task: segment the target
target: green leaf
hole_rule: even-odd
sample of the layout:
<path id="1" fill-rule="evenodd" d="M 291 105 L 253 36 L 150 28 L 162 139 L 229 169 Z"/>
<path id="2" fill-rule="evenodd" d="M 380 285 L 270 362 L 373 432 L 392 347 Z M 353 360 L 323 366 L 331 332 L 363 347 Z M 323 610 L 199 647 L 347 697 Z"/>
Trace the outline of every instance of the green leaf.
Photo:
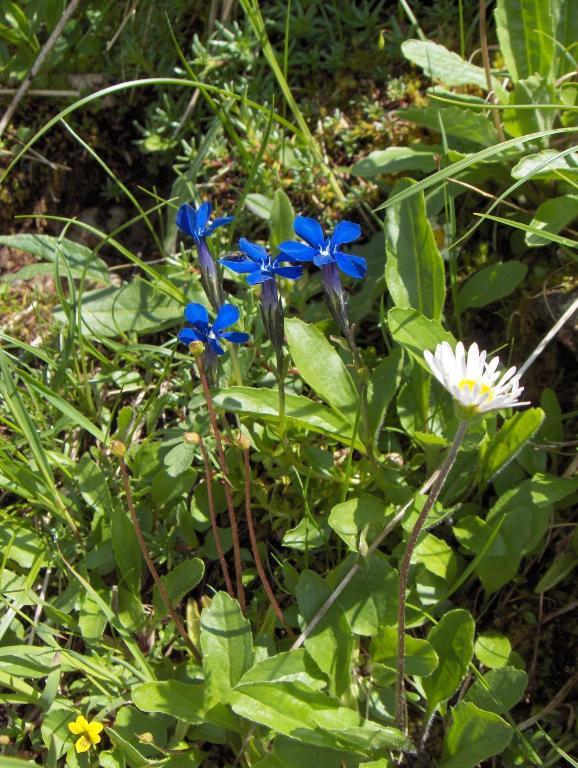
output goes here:
<path id="1" fill-rule="evenodd" d="M 404 666 L 406 674 L 427 677 L 431 675 L 437 667 L 439 662 L 437 654 L 432 645 L 426 640 L 415 638 L 410 635 L 405 636 L 405 647 Z M 390 626 L 381 629 L 378 635 L 371 639 L 370 654 L 373 663 L 379 663 L 394 672 L 397 668 L 397 645 L 398 635 L 396 627 Z"/>
<path id="2" fill-rule="evenodd" d="M 519 261 L 513 260 L 506 262 L 498 262 L 480 270 L 467 280 L 458 293 L 457 306 L 460 312 L 468 309 L 484 307 L 512 293 L 523 280 L 527 272 L 527 266 Z"/>
<path id="3" fill-rule="evenodd" d="M 353 649 L 353 641 L 348 623 L 339 604 L 333 604 L 305 641 L 305 648 L 319 667 L 329 677 L 330 691 L 339 697 L 351 684 L 351 656 Z M 300 576 L 296 591 L 299 612 L 304 624 L 312 620 L 315 615 L 331 594 L 331 590 L 322 578 L 314 572 L 305 570 Z"/>
<path id="4" fill-rule="evenodd" d="M 94 509 L 100 511 L 107 513 L 112 507 L 112 500 L 106 477 L 99 466 L 91 459 L 88 453 L 84 453 L 77 465 L 76 477 L 79 489 L 86 503 Z"/>
<path id="5" fill-rule="evenodd" d="M 544 412 L 539 408 L 531 408 L 525 411 L 517 413 L 505 421 L 500 430 L 487 442 L 483 444 L 480 450 L 480 465 L 479 474 L 481 487 L 485 486 L 493 477 L 511 461 L 540 427 L 544 418 Z"/>
<path id="6" fill-rule="evenodd" d="M 119 505 L 111 505 L 110 509 L 111 536 L 113 549 L 118 571 L 122 578 L 122 583 L 133 593 L 139 596 L 142 562 L 142 557 L 140 547 L 129 514 Z"/>
<path id="7" fill-rule="evenodd" d="M 207 711 L 205 685 L 200 683 L 196 684 L 182 682 L 175 680 L 169 680 L 158 682 L 147 682 L 132 688 L 131 697 L 133 702 L 142 712 L 157 712 L 167 714 L 193 724 L 201 723 Z"/>
<path id="8" fill-rule="evenodd" d="M 249 193 L 245 199 L 245 206 L 256 216 L 267 221 L 270 218 L 273 205 L 273 200 L 260 193 Z"/>
<path id="9" fill-rule="evenodd" d="M 496 29 L 501 51 L 512 79 L 516 82 L 537 73 L 551 79 L 555 74 L 554 69 L 558 56 L 555 39 L 556 33 L 556 20 L 551 0 L 498 0 L 495 12 Z"/>
<path id="10" fill-rule="evenodd" d="M 443 341 L 447 341 L 455 348 L 456 341 L 452 334 L 444 330 L 440 323 L 425 317 L 414 309 L 393 308 L 388 313 L 389 330 L 394 340 L 410 353 L 423 369 L 430 372 L 423 355 L 425 350 L 433 351 L 437 345 Z"/>
<path id="11" fill-rule="evenodd" d="M 66 262 L 70 270 L 72 277 L 80 279 L 84 277 L 88 280 L 100 283 L 110 284 L 110 277 L 106 263 L 91 250 L 85 246 L 64 238 L 47 235 L 33 234 L 16 234 L 18 235 L 0 236 L 0 244 L 23 251 L 36 256 L 39 260 L 54 263 L 61 260 Z M 61 262 L 60 267 L 61 275 L 66 273 L 66 267 Z"/>
<path id="12" fill-rule="evenodd" d="M 386 282 L 394 303 L 401 308 L 413 308 L 428 318 L 439 321 L 445 298 L 445 282 L 443 261 L 436 244 L 431 226 L 426 215 L 424 193 L 419 193 L 388 209 L 385 222 L 387 260 L 385 270 Z M 412 180 L 404 179 L 395 185 L 392 194 L 396 194 L 414 184 Z"/>
<path id="13" fill-rule="evenodd" d="M 547 200 L 539 205 L 535 215 L 530 224 L 533 229 L 537 229 L 552 233 L 557 234 L 578 217 L 578 195 L 572 194 L 567 194 Z M 526 243 L 529 247 L 536 247 L 548 245 L 550 240 L 533 232 L 527 232 L 525 237 Z"/>
<path id="14" fill-rule="evenodd" d="M 437 134 L 441 134 L 443 130 L 449 149 L 453 151 L 448 159 L 452 161 L 460 160 L 462 154 L 477 150 L 481 147 L 489 147 L 498 143 L 495 127 L 491 119 L 480 113 L 458 107 L 444 107 L 432 106 L 430 107 L 411 107 L 398 111 L 399 117 L 414 123 Z"/>
<path id="15" fill-rule="evenodd" d="M 333 507 L 329 516 L 328 522 L 330 526 L 352 551 L 359 552 L 360 533 L 364 532 L 364 539 L 367 544 L 371 544 L 376 535 L 382 531 L 386 521 L 394 514 L 394 507 L 386 505 L 380 500 L 370 495 L 365 494 L 358 498 L 352 498 Z"/>
<path id="16" fill-rule="evenodd" d="M 351 169 L 351 173 L 362 178 L 371 179 L 377 176 L 392 174 L 409 171 L 418 171 L 425 173 L 435 170 L 437 166 L 435 156 L 441 152 L 440 146 L 415 143 L 407 147 L 389 147 L 384 150 L 374 150 L 367 156 L 356 162 Z"/>
<path id="17" fill-rule="evenodd" d="M 203 654 L 203 666 L 207 683 L 207 692 L 215 703 L 229 704 L 232 689 L 253 663 L 253 647 L 250 623 L 243 616 L 238 602 L 223 592 L 217 592 L 209 607 L 204 609 L 201 614 L 201 646 Z"/>
<path id="18" fill-rule="evenodd" d="M 203 577 L 205 568 L 202 560 L 198 558 L 191 558 L 180 563 L 167 574 L 160 578 L 169 597 L 172 606 L 176 608 L 185 595 L 189 593 L 193 588 L 197 586 Z M 160 592 L 155 584 L 153 592 L 153 604 L 157 618 L 159 620 L 166 615 L 167 610 L 161 596 Z"/>
<path id="19" fill-rule="evenodd" d="M 528 675 L 524 671 L 508 665 L 500 668 L 491 670 L 485 674 L 481 680 L 477 680 L 468 690 L 463 700 L 473 702 L 477 707 L 496 714 L 504 714 L 514 707 L 522 698 L 528 683 Z"/>
<path id="20" fill-rule="evenodd" d="M 439 659 L 439 664 L 435 671 L 428 677 L 422 680 L 422 685 L 427 698 L 427 711 L 430 716 L 439 704 L 446 701 L 454 694 L 465 676 L 473 654 L 473 643 L 475 628 L 474 620 L 468 611 L 461 609 L 455 609 L 445 614 L 440 621 L 429 633 L 427 639 L 434 649 Z"/>
<path id="21" fill-rule="evenodd" d="M 427 76 L 441 81 L 449 86 L 476 85 L 484 91 L 488 88 L 487 79 L 483 68 L 469 63 L 456 53 L 449 50 L 443 45 L 427 40 L 410 39 L 402 43 L 401 50 L 405 58 L 421 67 Z M 492 87 L 501 87 L 498 81 L 493 77 Z"/>
<path id="22" fill-rule="evenodd" d="M 120 288 L 113 287 L 82 293 L 80 311 L 82 322 L 81 330 L 86 335 L 112 338 L 125 333 L 149 333 L 174 325 L 180 321 L 182 313 L 182 306 L 177 300 L 158 290 L 151 284 L 140 279 L 136 279 Z M 54 318 L 59 322 L 65 322 L 66 317 L 62 309 L 54 311 Z M 201 300 L 201 294 L 194 289 L 190 296 L 191 301 Z"/>
<path id="23" fill-rule="evenodd" d="M 183 441 L 172 448 L 164 457 L 163 462 L 167 475 L 172 478 L 177 477 L 190 468 L 195 454 L 195 445 L 185 441 Z"/>
<path id="24" fill-rule="evenodd" d="M 475 643 L 474 650 L 477 659 L 485 666 L 489 668 L 494 669 L 506 666 L 511 652 L 511 644 L 509 639 L 505 636 L 493 630 L 488 630 L 478 636 Z"/>
<path id="25" fill-rule="evenodd" d="M 418 563 L 422 563 L 426 569 L 431 573 L 452 583 L 457 576 L 458 570 L 458 564 L 457 557 L 453 549 L 446 542 L 430 533 L 427 533 L 416 545 L 412 559 Z"/>
<path id="26" fill-rule="evenodd" d="M 556 557 L 556 558 L 543 575 L 534 590 L 536 594 L 542 594 L 548 591 L 554 587 L 570 573 L 571 573 L 578 564 L 578 557 L 573 551 L 569 550 Z"/>
<path id="27" fill-rule="evenodd" d="M 273 201 L 270 213 L 269 225 L 270 231 L 270 245 L 273 253 L 276 254 L 280 243 L 294 238 L 294 231 L 293 224 L 295 216 L 290 200 L 283 190 L 279 189 L 274 194 Z"/>
<path id="28" fill-rule="evenodd" d="M 305 649 L 300 648 L 293 651 L 283 652 L 265 659 L 249 669 L 242 677 L 240 685 L 251 683 L 300 682 L 313 690 L 326 688 L 326 679 Z"/>
<path id="29" fill-rule="evenodd" d="M 286 414 L 288 424 L 296 428 L 308 429 L 325 435 L 348 445 L 351 445 L 353 421 L 331 411 L 326 406 L 302 396 L 286 394 Z M 217 390 L 213 396 L 215 406 L 219 409 L 250 416 L 267 421 L 278 421 L 278 393 L 271 389 L 233 386 L 225 389 Z M 357 450 L 364 451 L 363 445 L 358 441 L 355 446 Z"/>
<path id="30" fill-rule="evenodd" d="M 380 431 L 389 405 L 399 387 L 401 375 L 403 357 L 400 349 L 394 349 L 391 353 L 384 357 L 372 372 L 368 385 L 367 396 L 367 418 L 370 438 L 375 446 L 377 446 Z"/>
<path id="31" fill-rule="evenodd" d="M 60 411 L 72 425 L 77 426 L 86 431 L 98 440 L 104 443 L 106 442 L 106 437 L 105 433 L 72 405 L 54 392 L 51 388 L 46 386 L 24 371 L 19 370 L 18 375 L 28 386 L 31 389 L 40 395 L 48 402 Z"/>
<path id="32" fill-rule="evenodd" d="M 500 753 L 506 749 L 513 737 L 513 728 L 497 715 L 483 710 L 468 702 L 462 702 L 452 710 L 452 723 L 445 737 L 443 754 L 440 768 L 474 768 L 484 760 Z"/>
<path id="33" fill-rule="evenodd" d="M 564 155 L 557 151 L 549 149 L 525 156 L 513 167 L 511 174 L 514 179 L 519 180 L 528 178 L 533 180 L 540 179 L 550 181 L 559 181 L 566 176 L 570 178 L 578 173 L 578 153 L 571 153 Z"/>
<path id="34" fill-rule="evenodd" d="M 503 126 L 510 136 L 523 136 L 536 131 L 552 128 L 556 115 L 555 110 L 541 108 L 541 105 L 551 104 L 558 101 L 553 84 L 541 76 L 533 75 L 518 82 L 509 94 L 509 103 L 513 105 L 512 109 L 505 110 L 503 114 Z M 537 105 L 535 109 L 522 108 L 524 105 Z"/>
<path id="35" fill-rule="evenodd" d="M 350 417 L 354 417 L 358 407 L 359 400 L 357 391 L 349 373 L 340 356 L 327 340 L 324 335 L 316 326 L 304 322 L 297 318 L 285 320 L 285 331 L 290 352 L 294 362 L 304 380 L 320 397 L 337 410 Z"/>
<path id="36" fill-rule="evenodd" d="M 253 683 L 244 684 L 242 680 L 233 693 L 232 707 L 237 714 L 287 736 L 317 746 L 370 755 L 381 749 L 404 749 L 410 746 L 409 740 L 397 729 L 380 726 L 363 718 L 353 710 L 339 706 L 336 700 L 299 682 Z"/>
<path id="37" fill-rule="evenodd" d="M 363 559 L 359 569 L 336 600 L 344 613 L 352 633 L 356 635 L 373 636 L 378 633 L 382 626 L 392 624 L 397 619 L 397 603 L 399 587 L 398 573 L 381 553 L 377 552 Z M 341 565 L 332 572 L 328 580 L 333 589 L 338 585 L 355 562 L 354 556 L 345 559 Z"/>

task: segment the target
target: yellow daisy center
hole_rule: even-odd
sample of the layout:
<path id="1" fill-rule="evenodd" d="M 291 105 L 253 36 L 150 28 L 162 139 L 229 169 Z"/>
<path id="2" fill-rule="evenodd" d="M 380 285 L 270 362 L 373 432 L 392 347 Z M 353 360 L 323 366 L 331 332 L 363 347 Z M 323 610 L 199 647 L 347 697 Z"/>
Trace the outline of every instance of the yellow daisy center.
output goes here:
<path id="1" fill-rule="evenodd" d="M 488 400 L 491 400 L 493 396 L 492 389 L 490 386 L 483 382 L 479 382 L 472 379 L 468 379 L 464 378 L 458 383 L 458 387 L 460 390 L 466 388 L 472 392 L 476 384 L 480 384 L 480 395 L 488 394 Z"/>

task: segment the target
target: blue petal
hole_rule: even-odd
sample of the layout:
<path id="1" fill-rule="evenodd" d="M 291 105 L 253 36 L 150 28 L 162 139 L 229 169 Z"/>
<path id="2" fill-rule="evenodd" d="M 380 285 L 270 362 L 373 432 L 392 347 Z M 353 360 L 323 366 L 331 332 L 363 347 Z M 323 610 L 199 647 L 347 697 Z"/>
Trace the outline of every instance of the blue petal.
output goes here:
<path id="1" fill-rule="evenodd" d="M 185 309 L 184 314 L 187 321 L 193 325 L 208 326 L 209 320 L 208 311 L 204 305 L 197 303 L 189 303 Z"/>
<path id="2" fill-rule="evenodd" d="M 209 339 L 208 342 L 211 348 L 215 354 L 219 355 L 223 355 L 225 351 L 220 345 L 216 339 Z"/>
<path id="3" fill-rule="evenodd" d="M 310 245 L 317 249 L 322 248 L 324 244 L 324 235 L 320 224 L 314 219 L 302 216 L 298 216 L 295 220 L 294 225 L 295 232 Z"/>
<path id="4" fill-rule="evenodd" d="M 197 212 L 197 230 L 201 231 L 205 229 L 211 213 L 212 207 L 210 202 L 206 201 L 201 204 Z"/>
<path id="5" fill-rule="evenodd" d="M 224 338 L 233 343 L 245 343 L 250 339 L 250 335 L 247 333 L 235 331 L 230 332 L 224 332 L 219 335 Z"/>
<path id="6" fill-rule="evenodd" d="M 195 208 L 189 204 L 186 203 L 181 205 L 177 213 L 176 220 L 176 224 L 179 229 L 189 235 L 194 236 L 196 225 L 197 213 Z"/>
<path id="7" fill-rule="evenodd" d="M 312 261 L 313 257 L 317 253 L 316 249 L 308 245 L 294 241 L 284 241 L 279 246 L 279 250 L 290 258 L 293 259 L 304 262 Z"/>
<path id="8" fill-rule="evenodd" d="M 350 254 L 349 255 L 339 251 L 334 252 L 335 259 L 341 271 L 350 276 L 356 279 L 361 279 L 365 277 L 367 270 L 366 260 L 364 258 Z"/>
<path id="9" fill-rule="evenodd" d="M 322 255 L 318 253 L 316 253 L 313 260 L 315 265 L 318 267 L 328 264 L 333 263 L 335 260 L 332 254 L 326 254 Z"/>
<path id="10" fill-rule="evenodd" d="M 286 267 L 274 267 L 273 269 L 274 273 L 282 277 L 290 279 L 297 279 L 302 276 L 303 268 L 300 266 L 290 266 Z"/>
<path id="11" fill-rule="evenodd" d="M 204 336 L 191 328 L 184 328 L 179 332 L 178 336 L 178 340 L 185 344 L 189 344 L 195 341 L 199 341 L 204 342 L 205 340 Z"/>
<path id="12" fill-rule="evenodd" d="M 227 259 L 223 258 L 219 260 L 222 265 L 239 274 L 249 273 L 260 270 L 260 265 L 247 258 L 244 257 L 239 259 Z"/>
<path id="13" fill-rule="evenodd" d="M 234 324 L 239 320 L 240 313 L 238 308 L 232 304 L 225 303 L 222 306 L 213 324 L 213 329 L 215 332 Z"/>
<path id="14" fill-rule="evenodd" d="M 229 224 L 235 218 L 232 216 L 227 216 L 223 217 L 216 217 L 207 229 L 208 234 L 212 232 L 217 228 Z"/>
<path id="15" fill-rule="evenodd" d="M 251 285 L 255 285 L 274 279 L 272 275 L 263 271 L 259 270 L 247 276 L 247 283 Z"/>
<path id="16" fill-rule="evenodd" d="M 239 238 L 239 244 L 240 250 L 256 263 L 263 264 L 268 258 L 268 254 L 266 249 L 261 245 L 249 241 L 245 238 Z"/>
<path id="17" fill-rule="evenodd" d="M 332 249 L 341 244 L 356 241 L 361 235 L 361 228 L 359 224 L 347 221 L 342 221 L 337 224 L 331 237 L 330 244 Z"/>

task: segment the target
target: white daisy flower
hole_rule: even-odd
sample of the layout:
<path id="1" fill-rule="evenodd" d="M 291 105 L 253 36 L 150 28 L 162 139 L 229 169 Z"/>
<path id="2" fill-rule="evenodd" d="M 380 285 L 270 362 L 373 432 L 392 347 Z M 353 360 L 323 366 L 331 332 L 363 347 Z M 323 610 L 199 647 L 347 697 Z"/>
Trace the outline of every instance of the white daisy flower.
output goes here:
<path id="1" fill-rule="evenodd" d="M 486 363 L 486 351 L 480 352 L 477 344 L 473 343 L 466 352 L 462 342 L 458 342 L 454 353 L 449 342 L 442 342 L 436 347 L 434 355 L 429 351 L 424 352 L 425 359 L 433 374 L 437 379 L 463 407 L 472 413 L 483 413 L 493 410 L 530 404 L 518 400 L 524 388 L 519 386 L 520 376 L 515 375 L 516 367 L 512 367 L 503 373 L 498 372 L 499 358 L 495 357 Z"/>

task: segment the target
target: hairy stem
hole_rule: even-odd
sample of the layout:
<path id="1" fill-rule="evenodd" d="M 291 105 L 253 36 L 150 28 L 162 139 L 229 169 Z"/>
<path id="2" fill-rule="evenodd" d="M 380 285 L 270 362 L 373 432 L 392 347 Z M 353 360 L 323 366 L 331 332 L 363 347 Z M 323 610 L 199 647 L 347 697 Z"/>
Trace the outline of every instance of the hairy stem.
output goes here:
<path id="1" fill-rule="evenodd" d="M 406 593 L 411 560 L 419 535 L 423 528 L 429 513 L 438 497 L 453 465 L 468 428 L 467 420 L 461 420 L 448 454 L 442 464 L 421 512 L 418 517 L 408 540 L 400 568 L 399 577 L 398 610 L 398 636 L 397 659 L 396 700 L 396 719 L 398 727 L 404 732 L 406 727 L 405 706 L 404 673 Z"/>
<path id="2" fill-rule="evenodd" d="M 245 500 L 246 515 L 252 551 L 257 571 L 267 597 L 278 619 L 288 634 L 291 638 L 295 637 L 294 632 L 287 622 L 274 594 L 263 565 L 259 551 L 252 512 L 251 501 L 249 450 L 248 448 L 243 448 L 244 460 Z"/>
<path id="3" fill-rule="evenodd" d="M 245 594 L 242 579 L 242 568 L 238 530 L 238 526 L 231 487 L 221 434 L 206 375 L 202 356 L 197 359 L 197 365 L 214 437 L 216 445 L 218 458 L 223 478 L 223 483 L 232 535 L 236 583 L 236 593 L 242 612 L 245 613 L 246 607 Z"/>
<path id="4" fill-rule="evenodd" d="M 208 453 L 204 442 L 201 437 L 200 446 L 204 464 L 210 520 L 219 560 L 226 586 L 227 591 L 230 597 L 234 597 L 235 595 L 228 567 L 224 554 L 219 530 L 217 525 L 217 521 L 214 503 L 212 480 L 212 473 Z"/>
<path id="5" fill-rule="evenodd" d="M 178 631 L 197 662 L 202 663 L 202 658 L 200 653 L 190 637 L 172 604 L 148 550 L 136 512 L 132 494 L 127 466 L 123 457 L 120 460 L 120 468 L 123 479 L 124 488 L 128 506 L 132 522 L 142 554 L 151 575 L 158 589 L 164 604 L 174 623 Z"/>

